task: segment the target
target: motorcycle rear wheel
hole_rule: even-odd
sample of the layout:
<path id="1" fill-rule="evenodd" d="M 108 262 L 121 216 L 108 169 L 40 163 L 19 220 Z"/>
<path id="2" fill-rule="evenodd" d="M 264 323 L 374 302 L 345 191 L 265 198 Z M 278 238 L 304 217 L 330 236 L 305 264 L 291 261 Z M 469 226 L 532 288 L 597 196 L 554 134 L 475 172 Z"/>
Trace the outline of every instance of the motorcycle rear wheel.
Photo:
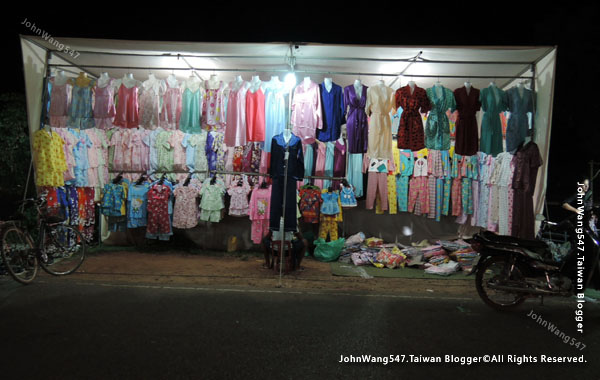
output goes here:
<path id="1" fill-rule="evenodd" d="M 509 276 L 510 267 L 511 265 L 508 261 L 508 257 L 497 256 L 490 258 L 483 263 L 482 267 L 478 269 L 476 276 L 476 289 L 481 299 L 489 306 L 497 310 L 502 311 L 513 309 L 522 304 L 527 298 L 526 294 L 502 290 L 497 290 L 489 287 L 490 283 L 500 284 L 506 281 L 517 282 L 525 280 L 525 273 L 518 261 Z"/>

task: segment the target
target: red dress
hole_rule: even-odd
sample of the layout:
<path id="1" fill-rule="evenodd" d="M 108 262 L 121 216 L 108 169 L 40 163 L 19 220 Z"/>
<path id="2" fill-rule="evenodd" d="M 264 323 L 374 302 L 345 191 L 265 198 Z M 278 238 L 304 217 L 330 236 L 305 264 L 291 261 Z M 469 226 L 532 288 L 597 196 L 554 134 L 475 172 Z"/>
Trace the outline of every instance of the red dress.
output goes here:
<path id="1" fill-rule="evenodd" d="M 476 116 L 476 112 L 481 109 L 481 104 L 479 98 L 480 93 L 479 89 L 472 87 L 467 95 L 467 89 L 463 86 L 455 90 L 454 92 L 458 113 L 458 118 L 456 124 L 455 153 L 465 156 L 476 155 L 479 147 L 479 141 L 478 128 Z"/>
<path id="2" fill-rule="evenodd" d="M 148 216 L 147 227 L 147 234 L 156 235 L 171 234 L 171 225 L 168 210 L 168 204 L 171 191 L 167 185 L 156 184 L 148 191 L 147 198 L 147 212 Z"/>
<path id="3" fill-rule="evenodd" d="M 414 91 L 411 95 L 411 87 L 407 85 L 398 89 L 395 94 L 395 109 L 401 107 L 402 111 L 397 139 L 397 145 L 399 149 L 408 149 L 415 151 L 425 148 L 423 120 L 421 114 L 427 113 L 431 108 L 431 104 L 425 89 L 419 87 L 415 85 Z"/>

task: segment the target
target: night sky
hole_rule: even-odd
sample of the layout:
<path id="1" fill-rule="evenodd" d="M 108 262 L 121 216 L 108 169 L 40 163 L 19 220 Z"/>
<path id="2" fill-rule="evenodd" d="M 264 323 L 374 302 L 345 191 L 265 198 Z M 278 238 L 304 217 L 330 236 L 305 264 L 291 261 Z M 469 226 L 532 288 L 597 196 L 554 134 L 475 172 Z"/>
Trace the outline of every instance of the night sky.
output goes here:
<path id="1" fill-rule="evenodd" d="M 264 12 L 256 7 L 235 5 L 228 7 L 207 6 L 205 1 L 200 7 L 160 5 L 146 14 L 100 5 L 98 11 L 82 12 L 72 15 L 65 12 L 35 14 L 26 12 L 16 15 L 2 14 L 3 63 L 6 72 L 0 82 L 1 92 L 24 92 L 21 55 L 18 34 L 32 34 L 22 23 L 26 18 L 56 37 L 106 38 L 111 39 L 213 42 L 306 42 L 352 44 L 411 45 L 476 45 L 485 46 L 558 45 L 558 53 L 550 155 L 549 159 L 548 202 L 561 201 L 575 189 L 574 183 L 580 177 L 589 174 L 589 160 L 600 161 L 598 146 L 600 139 L 600 127 L 595 116 L 600 112 L 597 92 L 600 69 L 600 27 L 598 6 L 553 6 L 527 3 L 516 8 L 506 2 L 493 11 L 466 11 L 466 4 L 457 7 L 422 9 L 415 5 L 410 9 L 400 2 L 385 6 L 370 7 L 366 4 L 328 9 L 320 8 L 299 9 L 307 3 L 291 3 L 297 8 L 286 11 L 283 3 L 279 12 Z M 600 180 L 595 180 L 596 189 L 600 189 Z"/>

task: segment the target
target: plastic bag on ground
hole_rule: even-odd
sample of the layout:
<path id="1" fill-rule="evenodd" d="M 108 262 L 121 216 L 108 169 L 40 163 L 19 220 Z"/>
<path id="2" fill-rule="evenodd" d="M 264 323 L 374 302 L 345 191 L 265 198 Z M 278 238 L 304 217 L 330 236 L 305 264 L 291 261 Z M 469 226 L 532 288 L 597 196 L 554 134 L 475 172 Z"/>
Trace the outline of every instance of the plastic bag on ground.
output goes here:
<path id="1" fill-rule="evenodd" d="M 339 257 L 342 250 L 344 246 L 345 241 L 344 237 L 333 241 L 327 242 L 324 239 L 320 238 L 314 241 L 315 247 L 314 252 L 314 256 L 317 260 L 325 262 L 336 261 Z"/>

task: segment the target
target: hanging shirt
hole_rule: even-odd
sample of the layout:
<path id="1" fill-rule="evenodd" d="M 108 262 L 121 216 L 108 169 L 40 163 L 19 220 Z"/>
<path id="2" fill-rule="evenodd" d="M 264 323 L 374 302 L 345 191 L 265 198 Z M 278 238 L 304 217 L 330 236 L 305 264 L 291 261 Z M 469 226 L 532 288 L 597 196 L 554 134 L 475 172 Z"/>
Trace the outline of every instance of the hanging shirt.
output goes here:
<path id="1" fill-rule="evenodd" d="M 194 228 L 198 223 L 198 208 L 197 199 L 200 195 L 201 187 L 200 185 L 192 185 L 191 183 L 187 186 L 179 186 L 174 189 L 175 203 L 173 213 L 173 227 L 184 229 Z"/>
<path id="2" fill-rule="evenodd" d="M 365 111 L 368 87 L 363 85 L 361 96 L 357 96 L 354 85 L 350 85 L 344 88 L 344 103 L 348 108 L 348 112 L 346 118 L 347 122 L 346 126 L 347 130 L 348 150 L 351 154 L 365 153 L 367 152 L 368 144 L 368 118 Z"/>
<path id="3" fill-rule="evenodd" d="M 71 101 L 69 105 L 68 114 L 69 115 L 67 123 L 68 127 L 84 129 L 93 128 L 95 124 L 93 112 L 93 92 L 92 90 L 95 85 L 95 81 L 90 81 L 89 85 L 85 87 L 81 87 L 75 84 L 72 88 L 72 92 Z"/>
<path id="4" fill-rule="evenodd" d="M 40 129 L 33 134 L 33 159 L 35 171 L 35 181 L 37 186 L 51 186 L 53 187 L 64 186 L 64 179 L 63 174 L 67 169 L 67 165 L 64 150 L 65 141 L 55 132 L 51 130 L 50 134 L 46 129 Z"/>
<path id="5" fill-rule="evenodd" d="M 287 105 L 288 103 L 285 98 L 287 94 L 285 86 L 280 82 L 273 84 L 267 81 L 267 86 L 265 92 L 265 137 L 263 149 L 267 153 L 271 152 L 271 143 L 273 137 L 283 132 L 286 126 L 287 120 Z"/>
<path id="6" fill-rule="evenodd" d="M 453 113 L 456 108 L 456 103 L 454 95 L 452 91 L 440 85 L 436 85 L 426 90 L 429 99 L 432 105 L 431 110 L 427 118 L 425 129 L 425 145 L 428 149 L 441 150 L 450 150 L 450 131 L 449 120 L 446 113 L 448 109 Z"/>
<path id="7" fill-rule="evenodd" d="M 314 142 L 317 129 L 322 129 L 323 125 L 321 99 L 318 85 L 311 81 L 307 87 L 303 82 L 295 88 L 293 97 L 291 113 L 292 132 L 301 139 L 303 144 L 310 144 Z"/>
<path id="8" fill-rule="evenodd" d="M 321 99 L 323 110 L 323 128 L 317 131 L 317 139 L 324 142 L 335 141 L 340 137 L 341 130 L 341 126 L 346 123 L 345 116 L 344 117 L 345 112 L 344 95 L 341 86 L 334 83 L 331 84 L 331 90 L 328 91 L 324 82 L 319 85 L 320 89 Z"/>
<path id="9" fill-rule="evenodd" d="M 394 95 L 394 89 L 383 85 L 377 85 L 369 88 L 367 95 L 366 111 L 369 116 L 368 148 L 367 153 L 369 157 L 385 159 L 393 159 L 392 148 L 392 144 L 391 121 L 389 115 L 393 107 Z"/>
<path id="10" fill-rule="evenodd" d="M 143 227 L 147 225 L 147 195 L 150 188 L 150 183 L 143 183 L 139 185 L 133 183 L 129 188 L 127 199 L 128 199 L 127 226 L 129 228 Z"/>

